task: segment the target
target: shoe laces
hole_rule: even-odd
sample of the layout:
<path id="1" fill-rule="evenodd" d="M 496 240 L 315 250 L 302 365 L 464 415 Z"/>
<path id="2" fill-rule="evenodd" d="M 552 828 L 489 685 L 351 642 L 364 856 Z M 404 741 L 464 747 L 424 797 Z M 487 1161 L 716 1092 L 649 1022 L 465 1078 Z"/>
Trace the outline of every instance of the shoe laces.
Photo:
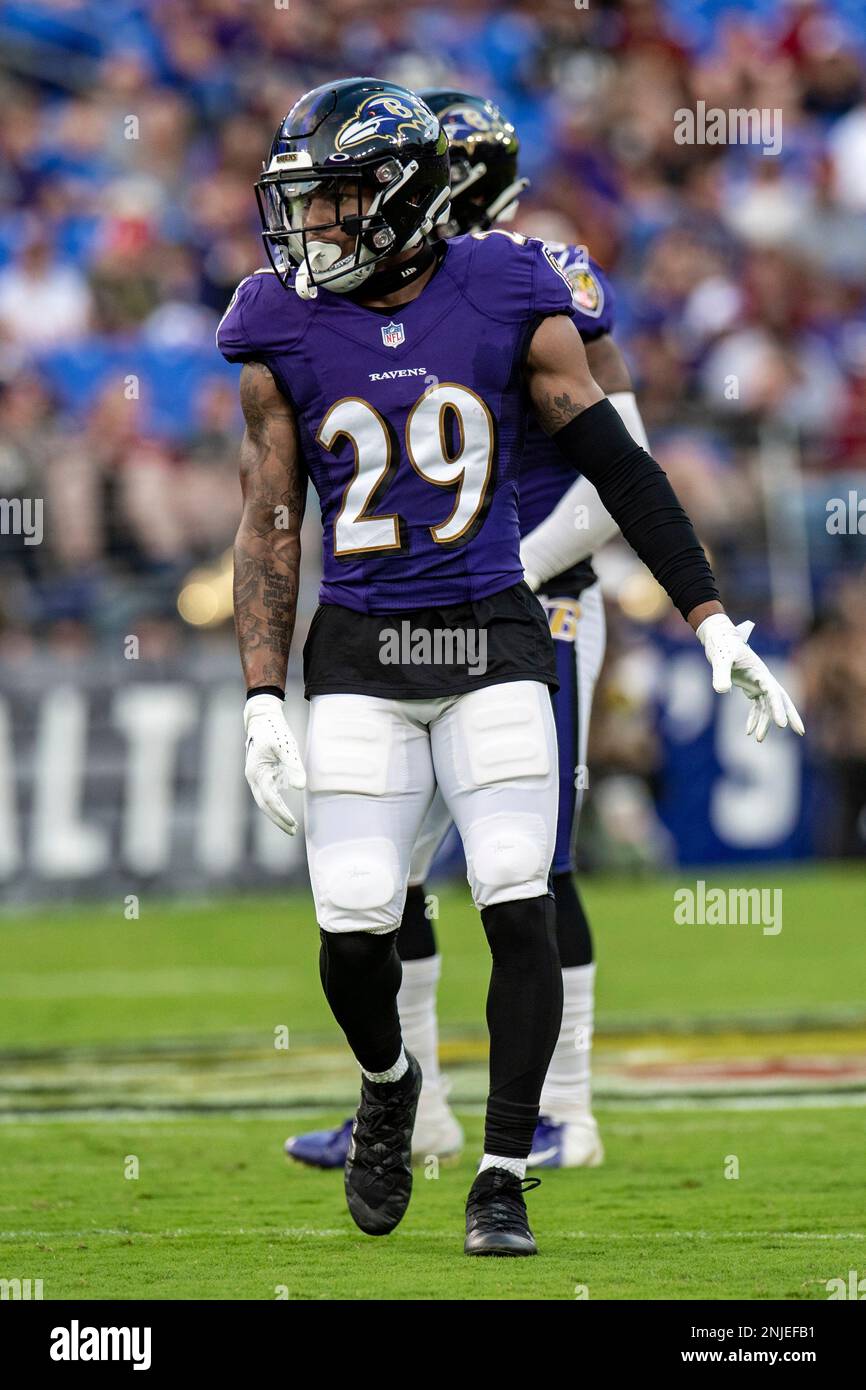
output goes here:
<path id="1" fill-rule="evenodd" d="M 486 1185 L 478 1191 L 473 1191 L 469 1198 L 467 1215 L 472 1220 L 477 1217 L 482 1220 L 485 1228 L 496 1230 L 510 1228 L 516 1219 L 528 1226 L 524 1194 L 541 1185 L 541 1178 L 527 1177 L 521 1180 L 505 1171 L 485 1170 L 494 1173 L 496 1180 Z"/>

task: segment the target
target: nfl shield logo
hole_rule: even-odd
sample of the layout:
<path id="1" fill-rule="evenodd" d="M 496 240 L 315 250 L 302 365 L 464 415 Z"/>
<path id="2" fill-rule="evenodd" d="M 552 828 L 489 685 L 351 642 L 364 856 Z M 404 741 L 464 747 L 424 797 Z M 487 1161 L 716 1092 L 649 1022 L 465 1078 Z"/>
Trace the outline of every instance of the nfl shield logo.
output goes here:
<path id="1" fill-rule="evenodd" d="M 396 348 L 405 342 L 405 331 L 402 323 L 398 324 L 392 321 L 387 325 L 382 327 L 381 331 L 383 343 L 386 347 Z"/>

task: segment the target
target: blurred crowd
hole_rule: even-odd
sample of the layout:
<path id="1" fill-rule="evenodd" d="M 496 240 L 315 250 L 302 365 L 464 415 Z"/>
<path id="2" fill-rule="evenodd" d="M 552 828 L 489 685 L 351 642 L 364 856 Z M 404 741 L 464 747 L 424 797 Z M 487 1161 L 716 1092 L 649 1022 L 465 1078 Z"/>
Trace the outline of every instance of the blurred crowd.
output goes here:
<path id="1" fill-rule="evenodd" d="M 651 439 L 717 562 L 728 604 L 812 647 L 819 671 L 823 632 L 852 637 L 863 587 L 862 536 L 827 533 L 827 499 L 866 489 L 866 68 L 862 0 L 590 0 L 449 0 L 184 0 L 12 0 L 0 6 L 0 498 L 43 497 L 46 537 L 40 546 L 0 534 L 0 653 L 11 657 L 37 642 L 85 650 L 147 621 L 169 644 L 191 640 L 175 604 L 186 575 L 196 567 L 220 564 L 236 525 L 237 373 L 213 349 L 213 331 L 237 281 L 264 261 L 252 184 L 274 129 L 297 95 L 330 77 L 369 72 L 415 87 L 444 83 L 493 96 L 519 127 L 524 172 L 533 180 L 516 225 L 555 240 L 584 242 L 615 281 L 618 327 Z M 768 155 L 759 144 L 677 143 L 677 110 L 755 108 L 782 113 L 780 150 Z M 308 516 L 306 607 L 315 604 L 316 517 Z M 866 700 L 849 714 L 866 766 Z M 608 565 L 612 594 L 628 566 Z"/>

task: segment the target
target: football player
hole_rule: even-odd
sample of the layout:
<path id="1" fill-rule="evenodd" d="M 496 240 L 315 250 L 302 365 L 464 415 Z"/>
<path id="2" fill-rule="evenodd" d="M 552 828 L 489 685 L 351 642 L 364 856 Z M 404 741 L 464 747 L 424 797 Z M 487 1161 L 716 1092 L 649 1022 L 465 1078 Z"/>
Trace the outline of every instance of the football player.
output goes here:
<path id="1" fill-rule="evenodd" d="M 572 287 L 542 242 L 493 233 L 428 244 L 428 235 L 448 214 L 450 187 L 446 137 L 431 110 L 408 90 L 372 79 L 350 79 L 318 88 L 298 100 L 277 132 L 257 192 L 271 268 L 242 281 L 217 331 L 223 355 L 241 364 L 243 511 L 235 546 L 235 614 L 245 679 L 246 775 L 258 805 L 289 834 L 298 828 L 280 787 L 303 787 L 308 862 L 320 933 L 321 983 L 362 1071 L 361 1095 L 344 1172 L 348 1209 L 360 1229 L 377 1236 L 395 1229 L 412 1195 L 411 1140 L 421 1083 L 420 1066 L 403 1045 L 397 1003 L 401 969 L 395 943 L 406 895 L 411 853 L 438 786 L 464 843 L 468 877 L 494 960 L 487 1006 L 491 1070 L 483 1156 L 467 1200 L 465 1250 L 470 1255 L 534 1255 L 523 1192 L 541 1090 L 562 1020 L 562 982 L 549 880 L 559 799 L 556 745 L 549 691 L 557 686 L 555 654 L 544 611 L 522 579 L 516 481 L 525 424 L 525 399 L 568 462 L 595 483 L 602 502 L 702 641 L 718 690 L 740 683 L 754 702 L 748 726 L 762 738 L 772 722 L 802 728 L 791 701 L 725 614 L 704 553 L 663 472 L 634 440 L 592 377 L 571 315 Z M 311 704 L 305 767 L 283 711 L 285 680 L 297 598 L 300 525 L 308 476 L 318 492 L 323 521 L 324 581 L 304 652 L 305 690 Z"/>
<path id="2" fill-rule="evenodd" d="M 603 1148 L 589 1098 L 595 968 L 590 930 L 574 877 L 575 837 L 586 775 L 586 753 L 593 691 L 605 654 L 605 609 L 589 556 L 619 530 L 586 478 L 579 479 L 535 421 L 528 426 L 520 470 L 521 558 L 527 583 L 540 593 L 555 644 L 560 687 L 553 700 L 559 755 L 559 808 L 552 872 L 563 986 L 563 1021 L 541 1095 L 542 1112 L 527 1166 L 597 1166 L 603 1159 Z M 421 1064 L 424 1077 L 413 1139 L 414 1157 L 453 1157 L 462 1149 L 462 1130 L 450 1107 L 439 1067 L 436 999 L 440 962 L 424 881 L 433 858 L 451 823 L 443 798 L 437 793 L 413 852 L 406 903 L 396 945 L 404 968 L 398 1002 L 404 1037 Z M 418 93 L 440 120 L 450 143 L 451 215 L 435 232 L 441 237 L 484 231 L 512 220 L 527 180 L 518 175 L 519 141 L 514 127 L 490 100 L 449 89 L 434 89 Z M 613 293 L 604 274 L 583 246 L 548 245 L 573 290 L 572 316 L 585 348 L 589 369 L 639 444 L 649 447 L 625 361 L 613 339 Z M 292 1159 L 323 1168 L 343 1166 L 348 1148 L 352 1121 L 339 1127 L 288 1138 L 285 1148 Z"/>

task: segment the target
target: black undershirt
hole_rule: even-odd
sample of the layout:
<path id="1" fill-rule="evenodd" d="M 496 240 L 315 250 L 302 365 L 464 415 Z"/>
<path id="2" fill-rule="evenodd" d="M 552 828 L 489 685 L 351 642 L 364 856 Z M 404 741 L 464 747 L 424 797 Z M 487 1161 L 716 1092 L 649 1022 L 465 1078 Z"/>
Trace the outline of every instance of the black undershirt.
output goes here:
<path id="1" fill-rule="evenodd" d="M 395 699 L 431 699 L 462 694 L 492 684 L 522 680 L 538 681 L 558 690 L 554 647 L 544 609 L 523 581 L 487 598 L 450 606 L 365 614 L 332 603 L 318 606 L 303 650 L 305 697 L 331 693 L 356 693 Z"/>

